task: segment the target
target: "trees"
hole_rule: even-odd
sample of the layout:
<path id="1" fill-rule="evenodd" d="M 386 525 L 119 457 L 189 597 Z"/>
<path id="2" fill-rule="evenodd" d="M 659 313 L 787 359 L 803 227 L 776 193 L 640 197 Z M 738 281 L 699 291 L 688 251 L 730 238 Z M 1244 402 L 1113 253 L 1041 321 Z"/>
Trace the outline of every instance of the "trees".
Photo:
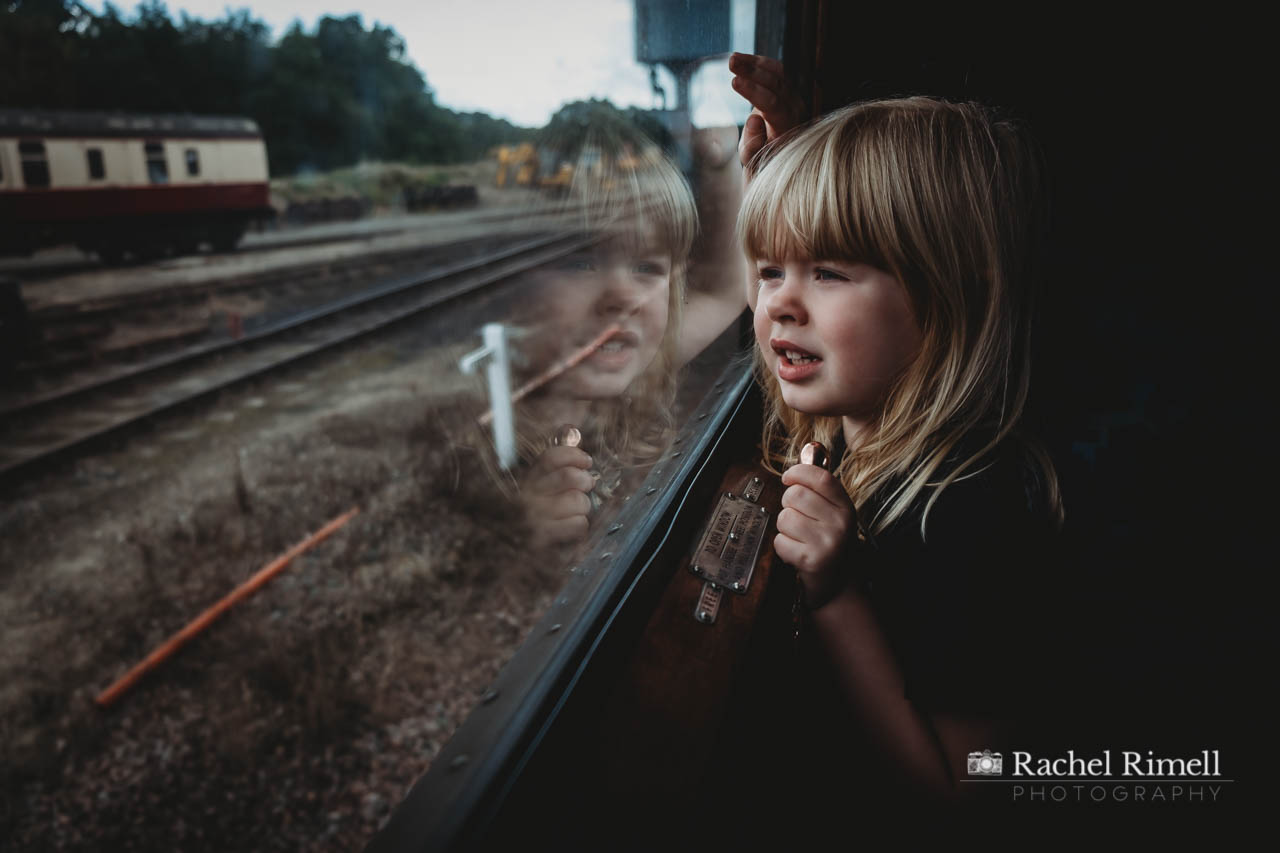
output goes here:
<path id="1" fill-rule="evenodd" d="M 421 71 L 405 60 L 405 43 L 393 29 L 377 25 L 366 29 L 359 15 L 321 18 L 309 33 L 298 22 L 274 45 L 268 27 L 246 10 L 228 12 L 222 20 L 205 21 L 184 15 L 175 24 L 162 0 L 144 0 L 130 19 L 108 2 L 98 15 L 73 0 L 0 0 L 0 104 L 11 107 L 246 115 L 255 119 L 265 134 L 273 175 L 287 175 L 302 169 L 329 169 L 368 159 L 393 159 L 411 162 L 459 162 L 483 157 L 493 145 L 530 138 L 531 131 L 480 113 L 459 114 L 437 105 Z"/>
<path id="2" fill-rule="evenodd" d="M 669 130 L 653 113 L 633 107 L 619 109 L 606 99 L 592 99 L 564 104 L 552 117 L 540 133 L 539 142 L 542 147 L 555 153 L 560 160 L 575 161 L 584 145 L 594 146 L 607 156 L 617 157 L 628 147 L 636 150 L 646 144 L 655 144 L 670 154 L 674 146 L 674 140 Z"/>

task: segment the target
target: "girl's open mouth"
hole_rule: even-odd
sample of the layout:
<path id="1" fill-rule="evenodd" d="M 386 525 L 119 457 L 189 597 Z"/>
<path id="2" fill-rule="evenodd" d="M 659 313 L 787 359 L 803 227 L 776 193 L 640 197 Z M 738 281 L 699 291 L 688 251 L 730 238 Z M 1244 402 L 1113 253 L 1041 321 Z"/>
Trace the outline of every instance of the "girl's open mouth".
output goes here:
<path id="1" fill-rule="evenodd" d="M 620 331 L 611 336 L 594 350 L 588 360 L 591 365 L 598 369 L 609 370 L 621 369 L 630 363 L 640 342 L 639 336 L 632 332 Z"/>
<path id="2" fill-rule="evenodd" d="M 793 382 L 806 378 L 817 371 L 822 362 L 822 358 L 788 341 L 782 340 L 771 340 L 771 347 L 779 357 L 777 370 L 780 379 Z"/>
<path id="3" fill-rule="evenodd" d="M 801 364 L 813 362 L 822 360 L 820 358 L 811 354 L 801 351 L 788 349 L 781 352 L 784 358 L 792 364 Z"/>

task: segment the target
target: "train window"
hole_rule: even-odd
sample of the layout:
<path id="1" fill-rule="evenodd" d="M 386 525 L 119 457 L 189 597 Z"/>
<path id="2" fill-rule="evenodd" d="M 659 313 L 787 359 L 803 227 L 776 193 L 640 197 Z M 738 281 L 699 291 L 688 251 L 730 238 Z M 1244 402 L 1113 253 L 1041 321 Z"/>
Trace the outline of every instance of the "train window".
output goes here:
<path id="1" fill-rule="evenodd" d="M 446 93 L 482 77 L 472 96 L 399 94 L 380 108 L 390 143 L 371 117 L 298 97 L 296 116 L 256 115 L 263 137 L 182 116 L 112 116 L 110 130 L 144 158 L 147 185 L 119 195 L 136 219 L 103 222 L 80 238 L 103 258 L 137 261 L 125 271 L 94 263 L 48 292 L 48 313 L 67 320 L 73 366 L 43 365 L 29 396 L 45 407 L 66 387 L 107 389 L 28 416 L 14 454 L 39 440 L 74 464 L 23 468 L 21 510 L 5 505 L 2 564 L 31 566 L 28 605 L 89 620 L 85 659 L 59 665 L 59 690 L 103 692 L 169 637 L 329 521 L 346 521 L 128 692 L 101 701 L 142 720 L 136 728 L 114 725 L 122 716 L 46 715 L 47 682 L 31 669 L 17 729 L 65 739 L 76 766 L 105 766 L 126 753 L 139 790 L 85 772 L 40 787 L 29 830 L 36 833 L 73 789 L 105 820 L 117 806 L 140 816 L 183 802 L 170 779 L 203 778 L 200 809 L 152 822 L 157 846 L 190 847 L 197 830 L 215 847 L 288 823 L 290 846 L 356 849 L 382 824 L 546 613 L 559 605 L 568 635 L 581 603 L 557 604 L 579 580 L 612 574 L 613 564 L 583 562 L 601 542 L 625 544 L 639 527 L 624 511 L 665 511 L 660 480 L 688 462 L 703 400 L 726 397 L 725 366 L 741 362 L 737 322 L 745 306 L 745 266 L 730 235 L 742 186 L 736 139 L 747 110 L 727 82 L 734 18 L 755 21 L 752 2 L 640 4 L 632 0 L 593 0 L 566 17 L 558 0 L 469 13 L 434 44 L 431 27 L 404 33 L 431 91 Z M 351 56 L 380 50 L 390 82 L 410 77 L 399 41 L 353 16 L 284 35 L 264 89 L 322 96 L 329 82 L 300 83 L 311 49 L 327 52 L 323 67 L 345 82 Z M 255 252 L 229 252 L 245 229 L 243 204 L 280 209 L 279 228 L 254 235 Z M 68 571 L 41 588 L 35 568 L 100 565 L 107 560 L 120 584 L 79 583 Z M 533 32 L 541 45 L 515 88 L 494 55 L 525 55 Z M 201 153 L 217 160 L 201 193 L 176 193 L 166 184 L 201 174 Z M 88 304 L 101 314 L 74 327 L 58 299 Z M 638 7 L 645 7 L 651 48 L 636 48 Z M 156 737 L 174 752 L 171 764 L 146 759 Z M 99 828 L 107 845 L 131 831 L 125 822 Z M 382 94 L 360 74 L 354 104 Z M 148 263 L 195 247 L 202 257 Z M 93 514 L 71 519 L 67 506 L 93 506 Z M 119 444 L 88 444 L 111 429 Z M 67 451 L 64 430 L 85 442 Z"/>
<path id="2" fill-rule="evenodd" d="M 50 183 L 50 174 L 44 142 L 40 141 L 21 141 L 19 146 L 24 184 L 28 187 L 48 187 Z"/>
<path id="3" fill-rule="evenodd" d="M 91 148 L 86 151 L 87 162 L 90 178 L 96 180 L 105 178 L 105 171 L 103 155 L 101 149 L 95 148 Z"/>
<path id="4" fill-rule="evenodd" d="M 743 182 L 737 158 L 738 126 L 748 111 L 729 85 L 725 55 L 735 48 L 753 52 L 755 3 L 634 2 L 615 10 L 630 26 L 606 52 L 622 54 L 636 66 L 652 100 L 640 111 L 589 100 L 563 106 L 527 147 L 511 146 L 495 181 L 506 198 L 524 197 L 523 227 L 553 236 L 549 259 L 518 274 L 488 302 L 483 330 L 474 324 L 461 360 L 479 376 L 504 358 L 512 376 L 476 386 L 454 409 L 480 413 L 452 432 L 456 455 L 471 478 L 466 492 L 506 484 L 507 499 L 491 500 L 470 524 L 506 505 L 509 521 L 496 516 L 486 539 L 472 534 L 472 571 L 488 565 L 503 590 L 522 590 L 513 600 L 494 586 L 475 600 L 477 620 L 496 609 L 522 622 L 508 639 L 524 642 L 501 677 L 471 684 L 471 695 L 452 707 L 465 714 L 481 695 L 489 698 L 475 725 L 498 719 L 505 702 L 520 703 L 538 690 L 524 674 L 543 671 L 556 641 L 570 647 L 611 590 L 623 589 L 643 561 L 634 553 L 668 509 L 669 490 L 701 453 L 700 439 L 746 367 L 736 321 L 746 307 L 746 268 L 732 233 Z M 494 676 L 518 645 L 512 642 L 490 644 L 484 658 Z M 455 748 L 477 759 L 489 744 L 465 735 Z M 514 387 L 510 400 L 492 388 Z"/>
<path id="5" fill-rule="evenodd" d="M 163 144 L 156 142 L 149 142 L 144 145 L 148 178 L 151 183 L 168 183 L 168 169 Z"/>

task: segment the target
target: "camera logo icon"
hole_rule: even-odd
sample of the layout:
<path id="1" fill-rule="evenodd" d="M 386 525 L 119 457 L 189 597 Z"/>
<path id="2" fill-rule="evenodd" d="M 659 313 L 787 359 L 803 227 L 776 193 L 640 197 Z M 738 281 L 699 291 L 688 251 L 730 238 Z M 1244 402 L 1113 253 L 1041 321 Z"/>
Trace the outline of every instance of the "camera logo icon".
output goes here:
<path id="1" fill-rule="evenodd" d="M 995 776 L 1002 775 L 1002 756 L 1000 752 L 993 753 L 989 750 L 984 750 L 980 752 L 969 752 L 967 760 L 967 767 L 969 775 Z"/>

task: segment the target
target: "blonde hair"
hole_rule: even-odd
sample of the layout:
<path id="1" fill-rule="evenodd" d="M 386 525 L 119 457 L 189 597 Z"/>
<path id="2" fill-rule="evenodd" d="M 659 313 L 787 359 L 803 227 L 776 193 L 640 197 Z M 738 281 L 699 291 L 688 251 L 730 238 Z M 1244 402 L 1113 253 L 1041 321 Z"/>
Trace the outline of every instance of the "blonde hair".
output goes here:
<path id="1" fill-rule="evenodd" d="M 1029 393 L 1031 336 L 1043 217 L 1039 155 L 1022 129 L 980 105 L 915 97 L 859 103 L 839 110 L 769 145 L 759 156 L 739 214 L 738 235 L 748 257 L 781 260 L 797 257 L 867 263 L 902 282 L 922 334 L 921 350 L 889 389 L 876 423 L 835 472 L 860 512 L 876 496 L 876 514 L 863 525 L 874 535 L 902 518 L 920 495 L 931 489 L 920 522 L 923 537 L 928 513 L 942 491 L 1008 437 L 1017 439 L 1041 482 L 1050 513 L 1060 526 L 1063 513 L 1054 465 L 1040 446 L 1019 432 Z M 830 445 L 843 428 L 841 419 L 791 411 L 757 350 L 756 371 L 767 397 L 763 442 L 766 464 L 775 470 L 794 461 L 802 444 L 815 439 Z M 991 437 L 946 470 L 939 470 L 967 436 Z"/>

